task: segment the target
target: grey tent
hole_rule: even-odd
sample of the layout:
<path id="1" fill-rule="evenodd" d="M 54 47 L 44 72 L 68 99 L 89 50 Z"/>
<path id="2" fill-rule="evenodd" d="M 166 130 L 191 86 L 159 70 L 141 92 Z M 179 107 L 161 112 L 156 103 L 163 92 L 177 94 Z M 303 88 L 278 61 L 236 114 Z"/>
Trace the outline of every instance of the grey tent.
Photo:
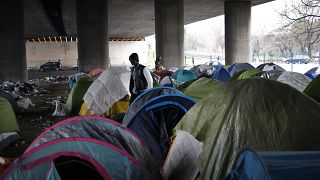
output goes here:
<path id="1" fill-rule="evenodd" d="M 233 82 L 214 90 L 207 98 L 202 100 L 189 110 L 177 125 L 175 129 L 187 131 L 197 139 L 203 143 L 203 150 L 198 160 L 200 167 L 200 171 L 201 179 L 223 179 L 225 175 L 229 172 L 238 153 L 247 148 L 257 151 L 307 151 L 320 150 L 320 104 L 288 85 L 267 79 L 259 78 L 252 78 Z"/>

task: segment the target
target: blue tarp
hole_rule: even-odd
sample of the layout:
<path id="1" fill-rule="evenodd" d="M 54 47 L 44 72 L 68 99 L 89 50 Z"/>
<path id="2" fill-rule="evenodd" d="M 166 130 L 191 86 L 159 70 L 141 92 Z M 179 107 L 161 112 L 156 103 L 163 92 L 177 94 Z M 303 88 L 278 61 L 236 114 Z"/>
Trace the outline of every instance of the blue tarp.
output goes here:
<path id="1" fill-rule="evenodd" d="M 307 179 L 310 180 L 314 179 L 319 179 L 320 175 L 320 151 L 292 151 L 294 152 L 286 151 L 284 152 L 280 151 L 276 151 L 260 152 L 256 153 L 250 150 L 246 150 L 241 153 L 238 157 L 234 163 L 233 168 L 229 174 L 226 178 L 228 180 L 265 180 L 263 179 L 282 180 L 286 179 L 295 180 Z"/>

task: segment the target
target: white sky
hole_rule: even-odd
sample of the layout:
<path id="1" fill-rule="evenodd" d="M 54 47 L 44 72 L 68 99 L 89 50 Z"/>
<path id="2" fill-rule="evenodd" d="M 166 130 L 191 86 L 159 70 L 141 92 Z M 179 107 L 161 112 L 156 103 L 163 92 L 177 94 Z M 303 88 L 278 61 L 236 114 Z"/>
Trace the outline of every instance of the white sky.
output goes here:
<path id="1" fill-rule="evenodd" d="M 285 8 L 284 7 L 286 3 L 289 4 L 293 1 L 297 1 L 295 0 L 275 0 L 275 1 L 252 7 L 251 16 L 251 30 L 252 34 L 262 33 L 261 30 L 264 33 L 267 33 L 275 29 L 280 26 L 279 25 L 280 17 L 276 11 L 280 11 Z M 199 33 L 205 31 L 214 25 L 219 25 L 224 26 L 224 16 L 217 16 L 219 17 L 212 18 L 207 20 L 201 21 L 184 26 L 187 30 L 192 32 Z"/>

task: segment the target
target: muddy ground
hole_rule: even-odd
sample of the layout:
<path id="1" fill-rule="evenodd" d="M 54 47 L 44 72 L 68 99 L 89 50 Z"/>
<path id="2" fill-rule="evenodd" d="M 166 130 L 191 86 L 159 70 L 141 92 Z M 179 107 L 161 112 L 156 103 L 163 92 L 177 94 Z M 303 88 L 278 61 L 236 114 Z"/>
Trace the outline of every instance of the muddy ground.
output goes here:
<path id="1" fill-rule="evenodd" d="M 11 145 L 0 152 L 0 156 L 16 158 L 20 156 L 28 146 L 39 134 L 52 125 L 68 117 L 53 117 L 52 115 L 55 109 L 55 105 L 53 100 L 60 96 L 61 101 L 66 102 L 69 92 L 67 81 L 64 81 L 59 83 L 55 82 L 37 84 L 37 89 L 44 89 L 50 92 L 46 93 L 37 95 L 25 96 L 24 97 L 30 98 L 32 102 L 36 106 L 26 110 L 21 110 L 16 116 L 20 127 L 20 131 L 21 139 Z"/>

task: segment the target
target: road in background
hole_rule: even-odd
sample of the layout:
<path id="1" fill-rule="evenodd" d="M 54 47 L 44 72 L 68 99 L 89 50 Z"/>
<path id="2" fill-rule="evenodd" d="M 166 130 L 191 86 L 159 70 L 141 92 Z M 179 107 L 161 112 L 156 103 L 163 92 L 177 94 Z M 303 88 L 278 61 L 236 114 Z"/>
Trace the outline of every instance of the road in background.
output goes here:
<path id="1" fill-rule="evenodd" d="M 74 74 L 78 72 L 78 70 L 69 69 L 65 69 L 58 71 L 47 71 L 43 72 L 36 70 L 34 70 L 30 69 L 32 70 L 28 70 L 28 78 L 29 80 L 33 79 L 49 77 L 52 76 L 52 77 L 61 76 L 68 76 Z"/>

